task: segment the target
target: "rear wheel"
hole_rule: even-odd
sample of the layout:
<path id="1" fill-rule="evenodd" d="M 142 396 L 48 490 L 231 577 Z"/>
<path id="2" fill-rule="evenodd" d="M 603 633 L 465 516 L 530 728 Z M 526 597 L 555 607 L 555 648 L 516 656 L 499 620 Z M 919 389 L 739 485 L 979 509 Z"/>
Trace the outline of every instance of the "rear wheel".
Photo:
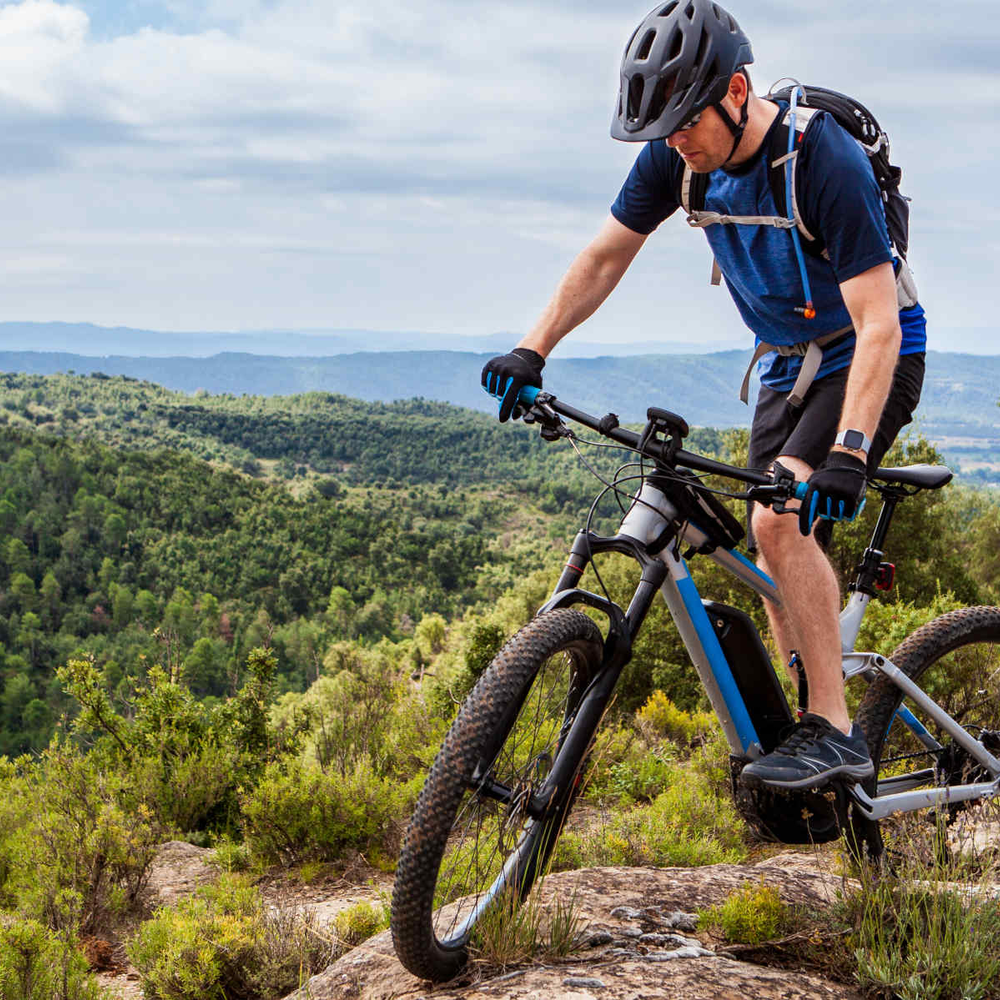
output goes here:
<path id="1" fill-rule="evenodd" d="M 585 690 L 601 663 L 604 644 L 599 629 L 588 617 L 573 609 L 558 609 L 537 617 L 502 648 L 463 704 L 427 777 L 404 839 L 393 893 L 391 926 L 395 948 L 403 965 L 415 975 L 438 982 L 454 977 L 466 961 L 470 936 L 478 920 L 502 897 L 524 898 L 551 853 L 577 788 L 584 758 L 574 762 L 577 778 L 540 820 L 529 815 L 529 803 L 553 766 Z"/>
<path id="2" fill-rule="evenodd" d="M 971 607 L 946 614 L 917 630 L 892 653 L 891 661 L 980 742 L 1000 758 L 1000 607 Z M 856 720 L 865 732 L 877 774 L 867 790 L 885 794 L 895 788 L 966 784 L 990 779 L 984 768 L 900 692 L 888 678 L 881 677 L 872 685 L 862 701 Z M 853 830 L 869 857 L 879 857 L 884 849 L 932 865 L 946 857 L 971 871 L 982 870 L 1000 860 L 1000 800 L 994 799 L 893 816 L 875 825 L 855 818 Z M 927 733 L 918 735 L 903 720 L 907 708 L 926 727 Z"/>

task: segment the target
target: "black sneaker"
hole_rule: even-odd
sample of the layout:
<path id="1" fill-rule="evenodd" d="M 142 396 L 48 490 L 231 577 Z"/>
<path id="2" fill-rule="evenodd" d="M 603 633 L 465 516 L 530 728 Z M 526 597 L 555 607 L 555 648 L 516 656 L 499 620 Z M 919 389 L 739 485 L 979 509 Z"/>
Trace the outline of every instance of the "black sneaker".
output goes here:
<path id="1" fill-rule="evenodd" d="M 842 777 L 859 780 L 871 777 L 875 772 L 863 732 L 854 724 L 849 735 L 845 735 L 822 716 L 806 712 L 791 735 L 772 752 L 747 765 L 741 773 L 741 780 L 751 787 L 766 787 L 778 789 L 806 789 L 824 785 L 834 778 Z"/>

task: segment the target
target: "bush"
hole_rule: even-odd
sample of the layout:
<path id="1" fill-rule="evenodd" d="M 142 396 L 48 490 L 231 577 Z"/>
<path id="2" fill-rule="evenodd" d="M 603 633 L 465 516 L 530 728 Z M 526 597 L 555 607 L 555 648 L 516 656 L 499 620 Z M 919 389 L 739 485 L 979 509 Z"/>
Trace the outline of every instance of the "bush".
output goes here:
<path id="1" fill-rule="evenodd" d="M 701 741 L 708 732 L 717 726 L 713 713 L 699 711 L 687 712 L 677 707 L 661 690 L 657 689 L 650 696 L 636 715 L 640 728 L 650 736 L 666 738 L 682 746 L 688 746 Z"/>
<path id="2" fill-rule="evenodd" d="M 745 824 L 737 813 L 728 786 L 728 770 L 725 760 L 726 749 L 720 734 L 713 734 L 712 742 L 697 749 L 689 761 L 665 763 L 659 777 L 666 788 L 648 805 L 638 805 L 609 817 L 601 828 L 582 835 L 564 834 L 554 849 L 553 868 L 559 869 L 597 865 L 619 865 L 692 866 L 745 860 L 748 855 Z"/>
<path id="3" fill-rule="evenodd" d="M 144 995 L 162 1000 L 188 1000 L 193 997 L 210 997 L 226 1000 L 266 1000 L 287 994 L 328 963 L 333 949 L 313 930 L 312 921 L 291 911 L 272 911 L 254 887 L 240 876 L 224 874 L 217 885 L 202 887 L 196 894 L 173 907 L 160 910 L 154 918 L 144 924 L 128 947 L 128 956 L 141 975 Z"/>
<path id="4" fill-rule="evenodd" d="M 412 793 L 395 782 L 379 778 L 367 764 L 360 763 L 344 776 L 327 774 L 305 763 L 295 761 L 284 769 L 276 764 L 268 767 L 256 788 L 246 793 L 241 802 L 246 842 L 252 853 L 264 862 L 291 865 L 314 861 L 338 861 L 351 851 L 367 852 L 369 862 L 377 863 L 395 855 L 399 819 L 408 809 Z"/>
<path id="5" fill-rule="evenodd" d="M 75 941 L 51 930 L 37 921 L 3 913 L 0 917 L 0 1000 L 96 1000 L 102 994 L 97 984 L 88 973 L 86 960 L 75 946 Z"/>
<path id="6" fill-rule="evenodd" d="M 756 945 L 775 938 L 788 922 L 789 917 L 787 908 L 781 899 L 777 888 L 764 884 L 763 880 L 758 883 L 747 882 L 732 892 L 724 902 L 701 912 L 698 927 L 711 929 L 721 934 L 727 942 Z"/>
<path id="7" fill-rule="evenodd" d="M 39 763 L 5 784 L 4 811 L 9 817 L 20 817 L 20 829 L 14 836 L 7 887 L 20 912 L 65 932 L 96 933 L 121 916 L 135 910 L 163 831 L 146 807 L 125 807 L 122 778 L 100 771 L 89 758 L 80 758 L 55 744 L 46 751 Z"/>
<path id="8" fill-rule="evenodd" d="M 389 926 L 389 910 L 383 902 L 377 905 L 367 901 L 361 901 L 339 912 L 334 919 L 334 928 L 339 942 L 346 950 L 359 944 L 383 930 Z"/>

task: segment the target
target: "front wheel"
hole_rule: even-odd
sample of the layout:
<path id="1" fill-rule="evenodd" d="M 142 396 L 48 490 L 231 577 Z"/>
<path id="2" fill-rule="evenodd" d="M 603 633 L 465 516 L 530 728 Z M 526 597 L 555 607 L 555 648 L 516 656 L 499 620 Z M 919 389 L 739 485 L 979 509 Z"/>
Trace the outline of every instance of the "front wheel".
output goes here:
<path id="1" fill-rule="evenodd" d="M 918 629 L 893 652 L 891 661 L 990 751 L 1000 757 L 1000 607 L 971 607 L 948 613 Z M 989 779 L 986 771 L 885 677 L 881 677 L 868 689 L 855 718 L 865 732 L 877 773 L 869 790 L 885 794 L 895 788 L 965 784 Z M 978 869 L 1000 859 L 1000 801 L 994 799 L 890 816 L 879 825 L 857 820 L 853 830 L 871 858 L 882 854 L 884 836 L 891 851 L 931 865 L 947 853 Z M 923 735 L 907 724 L 904 717 L 907 707 L 927 730 Z"/>
<path id="2" fill-rule="evenodd" d="M 578 778 L 540 821 L 529 816 L 528 805 L 553 766 L 585 690 L 602 662 L 603 642 L 598 626 L 577 610 L 557 609 L 539 616 L 516 634 L 499 652 L 463 704 L 428 775 L 404 839 L 392 898 L 391 929 L 400 962 L 414 975 L 439 982 L 454 977 L 466 962 L 472 930 L 493 903 L 510 894 L 523 901 L 551 852 L 573 798 L 584 759 L 574 762 Z"/>

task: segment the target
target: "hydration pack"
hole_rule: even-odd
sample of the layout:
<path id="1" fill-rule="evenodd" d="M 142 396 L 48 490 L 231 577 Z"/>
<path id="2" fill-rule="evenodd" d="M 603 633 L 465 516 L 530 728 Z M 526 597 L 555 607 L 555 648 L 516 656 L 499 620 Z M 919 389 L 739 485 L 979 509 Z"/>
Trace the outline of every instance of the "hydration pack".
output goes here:
<path id="1" fill-rule="evenodd" d="M 688 224 L 699 229 L 715 224 L 768 225 L 789 230 L 794 244 L 803 286 L 804 304 L 795 310 L 809 320 L 816 316 L 802 253 L 829 259 L 821 234 L 811 232 L 798 207 L 796 170 L 799 148 L 817 111 L 827 111 L 864 149 L 881 192 L 889 237 L 896 260 L 894 264 L 899 309 L 907 308 L 918 303 L 916 286 L 907 263 L 909 212 L 908 200 L 899 192 L 901 169 L 889 162 L 889 139 L 869 110 L 851 97 L 821 87 L 804 87 L 796 82 L 777 91 L 773 86 L 766 98 L 789 104 L 777 125 L 771 130 L 767 156 L 769 184 L 779 216 L 730 216 L 704 210 L 709 175 L 684 168 L 678 200 L 686 212 Z M 821 347 L 852 329 L 847 327 L 819 339 L 790 346 L 760 344 L 742 385 L 741 398 L 746 403 L 750 370 L 762 355 L 769 351 L 806 356 L 807 362 L 789 398 L 792 405 L 799 405 L 821 361 Z M 722 277 L 717 262 L 713 261 L 711 284 L 718 285 Z"/>

